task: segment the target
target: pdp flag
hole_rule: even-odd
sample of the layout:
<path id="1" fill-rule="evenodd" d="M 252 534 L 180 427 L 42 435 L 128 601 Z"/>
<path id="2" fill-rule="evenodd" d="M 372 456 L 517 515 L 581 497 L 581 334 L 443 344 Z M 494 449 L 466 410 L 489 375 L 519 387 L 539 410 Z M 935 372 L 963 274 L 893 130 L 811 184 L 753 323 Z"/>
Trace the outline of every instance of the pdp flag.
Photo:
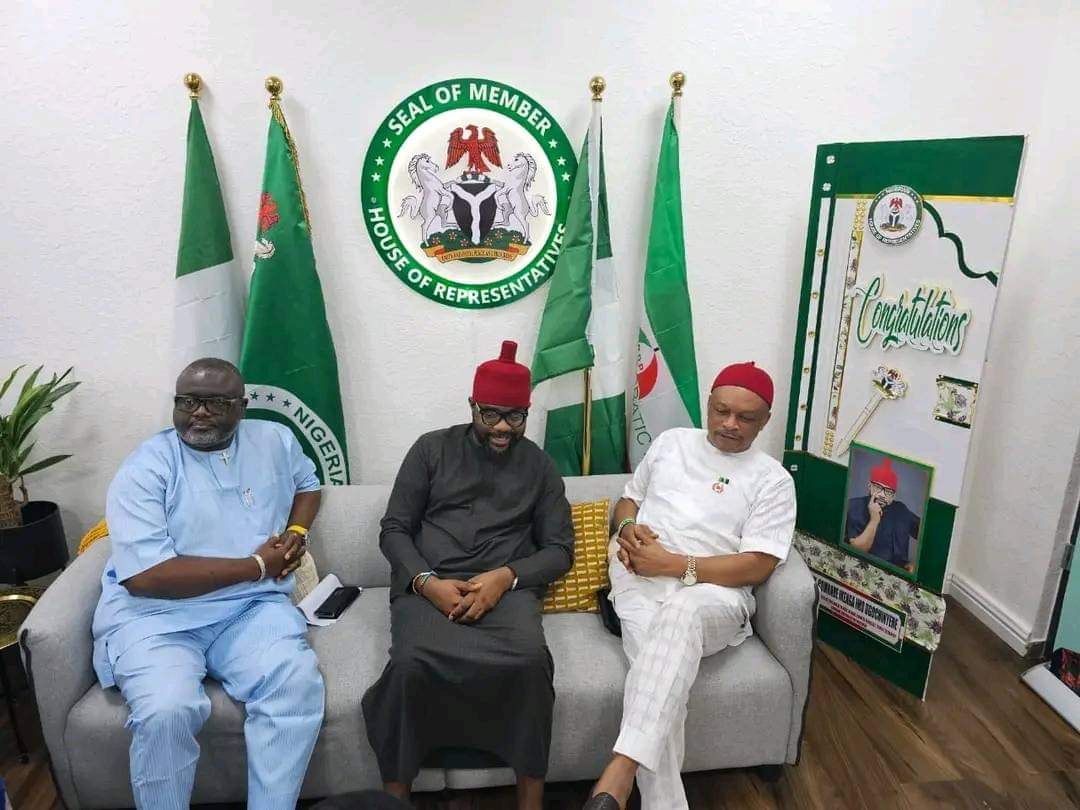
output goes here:
<path id="1" fill-rule="evenodd" d="M 603 157 L 600 101 L 594 101 L 592 119 L 578 165 L 568 212 L 563 247 L 554 270 L 541 323 L 531 370 L 534 385 L 539 387 L 537 399 L 548 406 L 543 445 L 563 475 L 621 473 L 626 471 L 626 371 L 620 336 L 620 306 L 609 229 Z M 587 472 L 583 467 L 584 427 L 584 370 L 591 368 L 591 457 Z"/>
<path id="2" fill-rule="evenodd" d="M 700 402 L 691 312 L 687 281 L 682 219 L 676 96 L 667 113 L 659 157 L 643 287 L 644 303 L 638 342 L 637 376 L 631 421 L 631 461 L 636 468 L 653 439 L 669 427 L 701 427 Z"/>
<path id="3" fill-rule="evenodd" d="M 233 275 L 231 239 L 216 168 L 197 98 L 191 99 L 187 136 L 186 164 L 176 272 L 173 347 L 173 373 L 177 373 L 192 360 L 210 356 L 236 363 L 239 358 L 242 333 L 242 306 Z"/>
<path id="4" fill-rule="evenodd" d="M 247 383 L 248 417 L 275 420 L 291 427 L 308 456 L 315 462 L 320 480 L 325 484 L 349 484 L 348 458 L 335 351 L 326 316 L 323 295 L 315 264 L 308 212 L 299 174 L 296 148 L 277 100 L 272 101 L 254 261 L 240 367 Z"/>

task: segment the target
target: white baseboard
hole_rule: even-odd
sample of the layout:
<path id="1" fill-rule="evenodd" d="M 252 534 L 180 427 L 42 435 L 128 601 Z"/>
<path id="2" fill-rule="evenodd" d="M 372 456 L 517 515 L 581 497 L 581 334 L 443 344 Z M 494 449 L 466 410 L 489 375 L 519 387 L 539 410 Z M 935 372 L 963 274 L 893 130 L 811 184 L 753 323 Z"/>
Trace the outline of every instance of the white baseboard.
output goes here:
<path id="1" fill-rule="evenodd" d="M 953 573 L 949 576 L 947 593 L 972 614 L 1019 655 L 1026 656 L 1035 644 L 1041 643 L 1041 640 L 1032 640 L 1032 629 L 975 583 L 959 574 Z"/>

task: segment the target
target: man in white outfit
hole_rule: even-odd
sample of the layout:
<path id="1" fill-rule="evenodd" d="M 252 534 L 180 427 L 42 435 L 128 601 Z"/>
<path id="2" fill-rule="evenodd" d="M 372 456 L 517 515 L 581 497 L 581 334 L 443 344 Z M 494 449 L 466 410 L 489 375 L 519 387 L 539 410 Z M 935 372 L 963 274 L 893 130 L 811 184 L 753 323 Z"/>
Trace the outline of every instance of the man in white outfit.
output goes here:
<path id="1" fill-rule="evenodd" d="M 616 506 L 617 533 L 612 542 L 611 598 L 622 624 L 622 639 L 630 667 L 625 686 L 623 718 L 613 757 L 595 786 L 585 810 L 618 810 L 625 807 L 636 777 L 644 810 L 683 810 L 688 806 L 681 778 L 688 696 L 703 657 L 740 643 L 753 634 L 750 620 L 756 606 L 751 588 L 763 582 L 787 557 L 794 529 L 796 502 L 793 480 L 780 463 L 751 445 L 770 417 L 774 386 L 769 375 L 751 362 L 727 366 L 714 381 L 708 405 L 707 430 L 672 428 L 655 439 Z"/>

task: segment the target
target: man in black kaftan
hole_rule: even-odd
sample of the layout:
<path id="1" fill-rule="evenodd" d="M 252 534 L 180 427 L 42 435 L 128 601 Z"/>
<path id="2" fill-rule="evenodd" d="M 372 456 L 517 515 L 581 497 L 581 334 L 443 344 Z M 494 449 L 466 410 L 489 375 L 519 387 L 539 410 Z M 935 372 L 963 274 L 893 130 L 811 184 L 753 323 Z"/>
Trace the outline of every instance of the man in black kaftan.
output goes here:
<path id="1" fill-rule="evenodd" d="M 494 753 L 518 774 L 519 808 L 540 808 L 550 742 L 553 701 L 553 665 L 540 622 L 544 588 L 571 568 L 573 554 L 573 532 L 563 482 L 550 457 L 524 435 L 530 391 L 528 368 L 513 361 L 516 345 L 506 340 L 501 357 L 478 367 L 470 404 L 474 421 L 422 435 L 408 452 L 398 473 L 382 524 L 380 547 L 392 566 L 390 660 L 380 678 L 363 697 L 363 709 L 368 732 L 388 792 L 404 798 L 426 755 L 437 748 L 474 748 Z"/>

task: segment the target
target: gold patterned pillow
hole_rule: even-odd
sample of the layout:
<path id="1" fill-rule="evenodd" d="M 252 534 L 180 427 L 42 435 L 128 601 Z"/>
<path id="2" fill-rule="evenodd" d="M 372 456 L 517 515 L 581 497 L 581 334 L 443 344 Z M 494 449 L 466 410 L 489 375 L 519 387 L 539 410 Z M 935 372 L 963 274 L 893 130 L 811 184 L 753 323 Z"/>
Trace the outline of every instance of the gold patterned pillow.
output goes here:
<path id="1" fill-rule="evenodd" d="M 108 536 L 108 530 L 106 522 L 103 518 L 88 530 L 81 540 L 77 552 L 77 556 L 83 553 L 98 540 Z"/>
<path id="2" fill-rule="evenodd" d="M 300 565 L 294 573 L 294 589 L 291 595 L 291 599 L 294 604 L 299 604 L 318 584 L 320 580 L 316 565 L 309 546 L 309 551 L 302 557 Z"/>
<path id="3" fill-rule="evenodd" d="M 580 612 L 598 612 L 597 592 L 609 585 L 608 565 L 609 521 L 609 499 L 571 505 L 571 512 L 575 541 L 575 559 L 572 568 L 549 589 L 543 605 L 543 613 Z"/>

